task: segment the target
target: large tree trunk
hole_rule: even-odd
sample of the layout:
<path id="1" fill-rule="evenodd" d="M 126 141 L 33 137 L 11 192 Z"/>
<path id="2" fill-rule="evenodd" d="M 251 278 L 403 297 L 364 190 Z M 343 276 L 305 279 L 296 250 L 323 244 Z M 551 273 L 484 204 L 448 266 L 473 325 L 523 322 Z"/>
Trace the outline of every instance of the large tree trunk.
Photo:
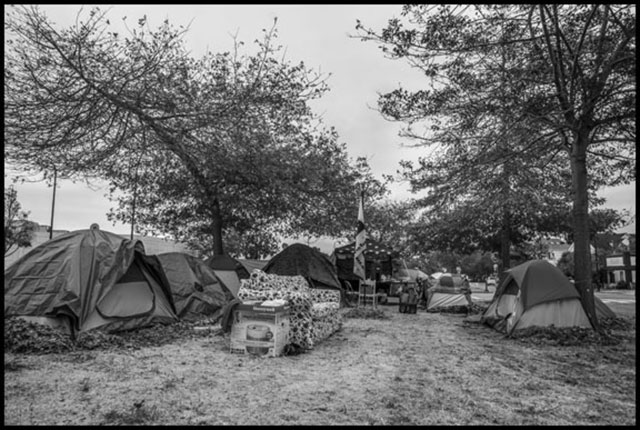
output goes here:
<path id="1" fill-rule="evenodd" d="M 222 218 L 220 210 L 219 200 L 216 198 L 214 198 L 212 204 L 211 211 L 213 232 L 214 250 L 214 255 L 223 255 L 224 253 L 222 238 Z"/>
<path id="2" fill-rule="evenodd" d="M 586 161 L 586 151 L 589 140 L 589 130 L 580 130 L 577 135 L 572 148 L 571 154 L 572 182 L 574 195 L 573 214 L 574 250 L 575 285 L 581 296 L 581 300 L 589 318 L 595 329 L 600 329 L 595 311 L 594 296 L 592 285 L 592 274 L 591 263 L 588 206 L 588 181 Z"/>
<path id="3" fill-rule="evenodd" d="M 502 194 L 503 201 L 502 206 L 501 247 L 501 255 L 502 267 L 499 273 L 499 283 L 501 283 L 505 276 L 505 271 L 509 269 L 511 265 L 511 243 L 510 239 L 511 227 L 511 213 L 509 208 L 510 194 L 510 189 L 509 182 L 511 174 L 511 164 L 506 160 L 504 164 L 504 168 L 502 173 L 503 177 Z"/>
<path id="4" fill-rule="evenodd" d="M 510 268 L 511 263 L 510 248 L 510 244 L 511 217 L 510 212 L 506 204 L 503 205 L 501 237 L 501 255 L 502 267 L 499 274 L 499 283 L 501 283 L 505 276 L 505 271 Z"/>

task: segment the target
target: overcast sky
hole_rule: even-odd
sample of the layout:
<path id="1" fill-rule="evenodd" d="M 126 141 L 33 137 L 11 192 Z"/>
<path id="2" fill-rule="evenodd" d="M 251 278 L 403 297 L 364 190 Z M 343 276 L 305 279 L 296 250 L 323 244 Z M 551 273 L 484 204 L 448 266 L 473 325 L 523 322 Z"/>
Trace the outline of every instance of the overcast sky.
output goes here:
<path id="1" fill-rule="evenodd" d="M 150 28 L 156 28 L 167 18 L 173 25 L 191 25 L 184 39 L 196 58 L 208 50 L 215 52 L 231 51 L 234 36 L 250 47 L 254 40 L 262 38 L 262 29 L 270 29 L 277 17 L 278 41 L 286 50 L 286 58 L 293 63 L 301 62 L 325 75 L 331 74 L 327 81 L 331 91 L 312 105 L 327 126 L 335 127 L 342 142 L 346 143 L 350 157 L 366 156 L 378 179 L 384 174 L 395 174 L 400 160 L 416 160 L 426 150 L 404 146 L 411 142 L 401 140 L 397 135 L 403 125 L 386 121 L 374 109 L 378 93 L 385 93 L 398 87 L 401 82 L 404 88 L 415 89 L 425 82 L 418 70 L 410 68 L 406 63 L 385 58 L 376 44 L 348 37 L 354 35 L 357 18 L 366 26 L 376 29 L 382 29 L 389 19 L 400 15 L 401 5 L 358 5 L 99 5 L 102 10 L 110 9 L 109 16 L 112 25 L 120 25 L 125 15 L 130 26 L 146 14 Z M 95 221 L 102 229 L 128 235 L 131 226 L 108 222 L 105 216 L 112 204 L 106 197 L 107 189 L 104 184 L 90 188 L 83 184 L 64 181 L 57 187 L 53 228 L 65 230 L 87 229 Z M 51 215 L 52 188 L 42 183 L 17 185 L 18 199 L 23 209 L 30 212 L 30 219 L 44 225 L 50 225 Z M 608 199 L 605 206 L 619 210 L 626 209 L 635 215 L 635 182 L 628 186 L 604 190 L 603 195 Z M 62 29 L 75 21 L 80 5 L 40 5 L 50 19 Z M 402 199 L 411 197 L 407 184 L 396 184 L 392 189 L 392 199 Z M 623 230 L 635 233 L 635 223 Z"/>

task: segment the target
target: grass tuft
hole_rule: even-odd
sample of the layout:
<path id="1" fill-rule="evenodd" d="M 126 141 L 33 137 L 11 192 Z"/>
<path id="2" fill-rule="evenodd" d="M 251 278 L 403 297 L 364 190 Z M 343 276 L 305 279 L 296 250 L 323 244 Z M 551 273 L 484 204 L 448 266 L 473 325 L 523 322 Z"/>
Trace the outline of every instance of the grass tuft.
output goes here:
<path id="1" fill-rule="evenodd" d="M 153 424 L 158 420 L 159 414 L 155 406 L 150 407 L 144 404 L 144 400 L 135 404 L 125 411 L 111 410 L 104 414 L 104 425 L 148 425 Z"/>
<path id="2" fill-rule="evenodd" d="M 376 308 L 366 308 L 362 307 L 360 308 L 354 308 L 350 309 L 343 314 L 344 318 L 349 318 L 372 319 L 378 319 L 385 320 L 391 318 L 383 310 Z"/>

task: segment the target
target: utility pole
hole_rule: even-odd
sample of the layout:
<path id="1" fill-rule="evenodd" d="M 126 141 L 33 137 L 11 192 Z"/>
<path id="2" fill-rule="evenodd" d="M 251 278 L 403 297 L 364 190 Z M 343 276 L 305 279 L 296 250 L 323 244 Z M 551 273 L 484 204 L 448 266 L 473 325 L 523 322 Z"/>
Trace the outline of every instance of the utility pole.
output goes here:
<path id="1" fill-rule="evenodd" d="M 134 238 L 135 214 L 136 210 L 136 204 L 138 188 L 138 184 L 139 176 L 138 177 L 139 168 L 143 154 L 143 149 L 141 149 L 136 165 L 134 184 L 134 190 L 132 202 L 132 206 L 131 211 L 132 211 L 131 220 L 131 230 L 130 239 L 133 240 Z M 143 148 L 147 147 L 146 146 L 146 134 L 143 129 Z"/>
<path id="2" fill-rule="evenodd" d="M 51 212 L 51 217 L 49 235 L 49 239 L 51 240 L 52 239 L 53 231 L 54 213 L 55 203 L 56 190 L 57 182 L 57 171 L 55 165 L 53 167 L 54 174 L 53 189 L 52 207 Z"/>
<path id="3" fill-rule="evenodd" d="M 134 235 L 135 217 L 136 204 L 137 190 L 137 182 L 134 186 L 134 192 L 132 206 L 131 227 L 130 239 L 133 240 Z"/>

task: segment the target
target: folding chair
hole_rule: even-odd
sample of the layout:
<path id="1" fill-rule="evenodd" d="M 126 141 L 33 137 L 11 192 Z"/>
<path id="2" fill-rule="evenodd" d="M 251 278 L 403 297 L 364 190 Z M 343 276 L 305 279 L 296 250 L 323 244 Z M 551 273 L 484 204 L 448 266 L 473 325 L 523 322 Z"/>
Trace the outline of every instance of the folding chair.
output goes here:
<path id="1" fill-rule="evenodd" d="M 359 287 L 358 302 L 358 306 L 367 306 L 367 304 L 371 304 L 375 308 L 377 307 L 376 292 L 376 284 L 375 280 L 364 280 L 360 282 Z"/>

